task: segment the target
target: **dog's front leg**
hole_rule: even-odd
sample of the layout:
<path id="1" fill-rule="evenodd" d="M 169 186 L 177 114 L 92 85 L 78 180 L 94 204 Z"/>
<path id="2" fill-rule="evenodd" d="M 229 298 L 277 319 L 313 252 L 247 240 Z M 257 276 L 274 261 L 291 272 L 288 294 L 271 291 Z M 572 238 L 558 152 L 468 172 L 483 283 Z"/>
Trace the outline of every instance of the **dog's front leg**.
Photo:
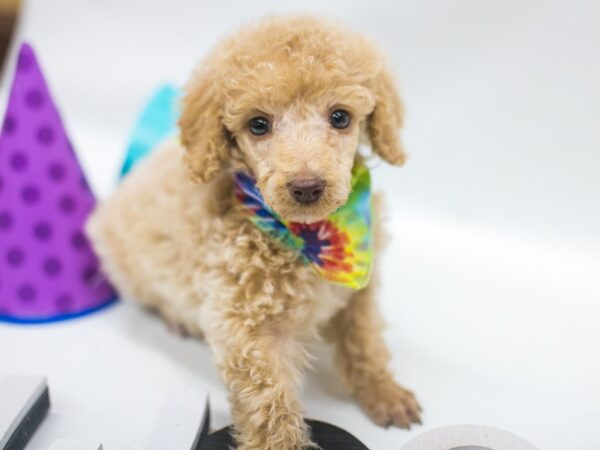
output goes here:
<path id="1" fill-rule="evenodd" d="M 353 295 L 347 306 L 334 317 L 326 331 L 326 336 L 335 343 L 335 362 L 343 381 L 375 423 L 386 427 L 391 425 L 406 428 L 412 423 L 420 423 L 420 408 L 413 394 L 396 383 L 389 367 L 390 354 L 382 335 L 383 322 L 377 310 L 374 298 L 373 281 L 369 286 Z"/>
<path id="2" fill-rule="evenodd" d="M 230 398 L 236 436 L 239 450 L 298 450 L 312 447 L 307 428 L 302 416 L 302 410 L 297 397 L 297 391 L 306 361 L 306 355 L 304 345 L 289 333 L 290 323 L 278 323 L 277 319 L 250 314 L 246 316 L 241 305 L 233 316 L 222 317 L 222 328 L 225 332 L 218 343 L 213 342 L 218 358 L 222 376 L 230 391 Z"/>

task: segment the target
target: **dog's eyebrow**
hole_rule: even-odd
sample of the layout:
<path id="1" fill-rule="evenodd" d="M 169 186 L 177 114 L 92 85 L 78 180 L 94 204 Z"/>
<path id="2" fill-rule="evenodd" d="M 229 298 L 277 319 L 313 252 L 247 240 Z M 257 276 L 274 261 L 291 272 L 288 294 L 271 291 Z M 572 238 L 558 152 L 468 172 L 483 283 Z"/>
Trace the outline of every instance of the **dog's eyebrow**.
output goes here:
<path id="1" fill-rule="evenodd" d="M 334 106 L 345 106 L 359 114 L 367 114 L 371 112 L 375 105 L 375 100 L 373 94 L 366 87 L 359 85 L 346 85 L 334 88 L 329 91 L 331 97 L 329 102 L 330 108 Z"/>

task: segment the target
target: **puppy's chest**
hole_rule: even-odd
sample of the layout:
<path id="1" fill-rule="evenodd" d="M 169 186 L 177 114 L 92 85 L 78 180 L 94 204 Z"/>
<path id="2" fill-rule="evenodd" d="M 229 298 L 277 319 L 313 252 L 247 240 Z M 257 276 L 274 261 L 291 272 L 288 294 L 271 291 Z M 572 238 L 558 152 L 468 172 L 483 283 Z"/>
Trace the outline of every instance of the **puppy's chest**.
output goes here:
<path id="1" fill-rule="evenodd" d="M 210 248 L 203 253 L 206 262 L 210 261 L 209 266 L 219 267 L 235 277 L 235 283 L 242 289 L 249 279 L 258 286 L 255 292 L 256 298 L 247 298 L 245 302 L 252 303 L 256 301 L 263 302 L 263 296 L 273 296 L 273 308 L 286 310 L 298 321 L 307 326 L 314 325 L 322 325 L 347 304 L 354 291 L 349 288 L 321 278 L 311 264 L 306 264 L 295 251 L 285 246 L 276 239 L 260 230 L 247 220 L 236 213 L 227 216 L 217 229 L 213 229 L 220 238 L 208 240 Z"/>
<path id="2" fill-rule="evenodd" d="M 308 327 L 315 326 L 319 327 L 327 323 L 335 314 L 346 306 L 355 291 L 347 287 L 333 283 L 320 277 L 312 266 L 303 264 L 299 259 L 295 264 L 294 270 L 302 282 L 297 285 L 298 293 L 286 306 L 291 309 L 298 308 L 305 312 L 298 315 L 306 321 L 303 325 Z M 306 291 L 301 293 L 300 289 Z"/>
<path id="3" fill-rule="evenodd" d="M 312 307 L 312 319 L 318 327 L 323 325 L 333 317 L 337 312 L 345 307 L 353 294 L 353 290 L 349 288 L 332 283 L 321 278 L 317 275 L 313 273 L 314 283 L 314 295 Z"/>

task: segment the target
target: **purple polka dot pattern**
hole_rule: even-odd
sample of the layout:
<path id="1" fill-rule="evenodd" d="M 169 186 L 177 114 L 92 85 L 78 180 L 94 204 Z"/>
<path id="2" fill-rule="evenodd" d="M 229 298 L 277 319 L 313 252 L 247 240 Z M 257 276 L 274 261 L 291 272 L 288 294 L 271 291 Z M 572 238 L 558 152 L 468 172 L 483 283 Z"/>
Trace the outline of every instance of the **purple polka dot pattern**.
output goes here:
<path id="1" fill-rule="evenodd" d="M 93 283 L 97 273 L 96 267 L 94 266 L 91 266 L 84 268 L 81 275 L 81 279 L 84 284 L 89 284 Z"/>
<path id="2" fill-rule="evenodd" d="M 44 98 L 40 91 L 36 89 L 34 89 L 29 91 L 26 95 L 25 100 L 27 104 L 30 108 L 37 108 L 41 106 Z"/>
<path id="3" fill-rule="evenodd" d="M 84 234 L 80 231 L 77 231 L 72 235 L 71 240 L 71 244 L 74 248 L 78 249 L 83 250 L 88 246 L 88 243 L 86 238 Z"/>
<path id="4" fill-rule="evenodd" d="M 63 213 L 68 214 L 73 212 L 75 208 L 76 203 L 73 197 L 69 195 L 64 195 L 66 196 L 61 197 L 59 201 L 59 208 Z"/>
<path id="5" fill-rule="evenodd" d="M 28 303 L 36 299 L 37 294 L 35 288 L 30 284 L 26 284 L 19 286 L 17 293 L 19 301 L 26 302 Z"/>
<path id="6" fill-rule="evenodd" d="M 84 175 L 64 129 L 31 47 L 24 43 L 20 51 L 16 72 L 0 137 L 0 310 L 0 320 L 40 322 L 73 316 L 97 309 L 115 298 L 115 293 L 100 270 L 98 262 L 83 232 L 84 224 L 95 203 L 95 199 L 90 190 L 80 188 L 87 185 Z"/>
<path id="7" fill-rule="evenodd" d="M 33 230 L 35 238 L 41 241 L 45 241 L 50 239 L 52 235 L 52 228 L 50 224 L 46 222 L 40 222 L 35 224 Z"/>
<path id="8" fill-rule="evenodd" d="M 59 182 L 64 179 L 65 175 L 65 170 L 64 166 L 60 163 L 52 163 L 49 168 L 49 173 L 48 171 L 50 178 L 54 181 Z"/>
<path id="9" fill-rule="evenodd" d="M 46 125 L 40 127 L 37 133 L 38 142 L 44 145 L 49 145 L 53 142 L 54 138 L 54 134 L 53 129 Z"/>
<path id="10" fill-rule="evenodd" d="M 26 155 L 25 155 L 23 151 L 17 151 L 12 155 L 11 160 L 11 165 L 13 170 L 17 172 L 23 171 L 27 167 L 28 163 L 28 159 Z"/>
<path id="11" fill-rule="evenodd" d="M 23 262 L 24 258 L 24 254 L 22 250 L 18 248 L 12 248 L 7 252 L 7 256 L 6 259 L 9 266 L 16 267 L 20 266 Z"/>
<path id="12" fill-rule="evenodd" d="M 23 203 L 28 204 L 33 204 L 37 203 L 40 197 L 40 191 L 38 187 L 34 185 L 27 185 L 22 189 L 21 194 L 22 199 Z"/>

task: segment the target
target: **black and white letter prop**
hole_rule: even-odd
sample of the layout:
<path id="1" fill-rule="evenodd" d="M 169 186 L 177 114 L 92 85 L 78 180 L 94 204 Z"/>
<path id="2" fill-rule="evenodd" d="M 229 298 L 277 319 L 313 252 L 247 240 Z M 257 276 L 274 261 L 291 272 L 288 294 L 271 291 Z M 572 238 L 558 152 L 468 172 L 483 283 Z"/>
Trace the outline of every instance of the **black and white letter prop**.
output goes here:
<path id="1" fill-rule="evenodd" d="M 49 410 L 50 404 L 49 392 L 46 380 L 43 376 L 11 376 L 0 377 L 0 450 L 19 450 L 23 449 Z"/>

